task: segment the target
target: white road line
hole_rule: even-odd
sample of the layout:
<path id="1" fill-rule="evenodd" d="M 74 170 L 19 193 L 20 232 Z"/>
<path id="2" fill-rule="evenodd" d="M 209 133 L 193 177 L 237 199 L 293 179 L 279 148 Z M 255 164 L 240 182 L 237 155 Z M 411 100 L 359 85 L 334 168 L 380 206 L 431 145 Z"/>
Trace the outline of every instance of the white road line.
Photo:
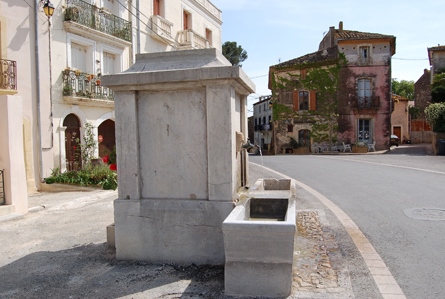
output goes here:
<path id="1" fill-rule="evenodd" d="M 418 168 L 405 166 L 401 166 L 392 164 L 383 163 L 367 161 L 353 159 L 341 158 L 337 157 L 319 156 L 315 156 L 318 158 L 332 159 L 348 161 L 355 162 L 359 162 L 363 163 L 379 165 L 392 167 L 406 169 L 421 171 L 426 172 L 440 174 L 444 174 L 445 176 L 445 172 L 436 171 L 432 170 Z"/>
<path id="2" fill-rule="evenodd" d="M 250 162 L 251 163 L 283 177 L 283 178 L 292 179 L 301 187 L 319 199 L 326 207 L 330 209 L 343 225 L 355 244 L 362 256 L 381 294 L 384 299 L 390 299 L 394 298 L 401 299 L 406 299 L 405 295 L 382 259 L 369 241 L 349 216 L 340 208 L 327 198 L 307 185 L 292 178 L 276 171 L 258 164 Z"/>

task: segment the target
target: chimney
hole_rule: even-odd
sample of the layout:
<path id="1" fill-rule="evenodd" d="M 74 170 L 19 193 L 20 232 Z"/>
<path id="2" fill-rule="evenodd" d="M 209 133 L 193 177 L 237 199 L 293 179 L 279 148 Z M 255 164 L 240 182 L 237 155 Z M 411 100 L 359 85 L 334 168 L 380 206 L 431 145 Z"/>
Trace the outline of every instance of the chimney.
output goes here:
<path id="1" fill-rule="evenodd" d="M 343 21 L 340 21 L 339 24 L 339 32 L 342 32 L 343 30 Z"/>

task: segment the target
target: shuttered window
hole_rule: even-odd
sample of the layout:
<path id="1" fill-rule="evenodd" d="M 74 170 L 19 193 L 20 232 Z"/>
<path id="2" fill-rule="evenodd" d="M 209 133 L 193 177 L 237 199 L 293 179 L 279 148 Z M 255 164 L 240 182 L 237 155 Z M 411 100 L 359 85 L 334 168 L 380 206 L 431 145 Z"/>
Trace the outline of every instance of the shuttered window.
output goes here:
<path id="1" fill-rule="evenodd" d="M 75 43 L 71 43 L 71 67 L 83 71 L 87 71 L 86 63 L 87 57 L 87 47 Z"/>

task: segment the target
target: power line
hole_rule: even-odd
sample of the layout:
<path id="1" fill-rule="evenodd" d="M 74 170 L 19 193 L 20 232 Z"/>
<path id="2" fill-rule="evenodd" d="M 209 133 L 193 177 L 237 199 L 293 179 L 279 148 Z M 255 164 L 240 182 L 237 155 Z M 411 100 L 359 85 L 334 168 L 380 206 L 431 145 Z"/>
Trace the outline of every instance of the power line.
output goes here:
<path id="1" fill-rule="evenodd" d="M 428 58 L 419 59 L 403 58 L 392 58 L 392 59 L 396 60 L 400 60 L 415 61 L 419 61 L 428 60 Z"/>

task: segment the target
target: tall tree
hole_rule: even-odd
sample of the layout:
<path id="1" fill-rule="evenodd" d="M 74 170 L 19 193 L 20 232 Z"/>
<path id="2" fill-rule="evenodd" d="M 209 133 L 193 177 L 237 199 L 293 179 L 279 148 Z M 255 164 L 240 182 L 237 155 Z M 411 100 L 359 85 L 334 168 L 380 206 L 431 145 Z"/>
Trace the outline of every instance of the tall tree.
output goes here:
<path id="1" fill-rule="evenodd" d="M 247 52 L 243 49 L 241 45 L 237 45 L 237 42 L 233 42 L 227 41 L 222 46 L 222 52 L 223 54 L 229 61 L 234 66 L 242 66 L 242 62 L 246 60 L 248 57 Z"/>
<path id="2" fill-rule="evenodd" d="M 414 98 L 414 81 L 403 80 L 399 81 L 398 80 L 393 78 L 391 81 L 392 85 L 392 93 L 410 99 L 408 100 L 413 100 Z"/>

